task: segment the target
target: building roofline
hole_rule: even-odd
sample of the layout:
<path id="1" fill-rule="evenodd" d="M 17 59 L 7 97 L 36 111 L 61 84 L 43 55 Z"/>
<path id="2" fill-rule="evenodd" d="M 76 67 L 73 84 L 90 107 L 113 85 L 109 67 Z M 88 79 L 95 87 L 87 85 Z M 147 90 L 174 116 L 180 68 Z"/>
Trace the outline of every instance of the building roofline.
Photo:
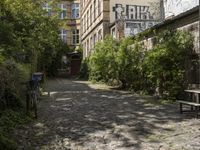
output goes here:
<path id="1" fill-rule="evenodd" d="M 157 24 L 150 28 L 151 29 L 156 29 L 169 24 L 177 20 L 181 19 L 194 13 L 199 11 L 199 6 L 197 6 L 193 8 L 178 15 L 168 19 L 166 19 L 160 23 Z"/>

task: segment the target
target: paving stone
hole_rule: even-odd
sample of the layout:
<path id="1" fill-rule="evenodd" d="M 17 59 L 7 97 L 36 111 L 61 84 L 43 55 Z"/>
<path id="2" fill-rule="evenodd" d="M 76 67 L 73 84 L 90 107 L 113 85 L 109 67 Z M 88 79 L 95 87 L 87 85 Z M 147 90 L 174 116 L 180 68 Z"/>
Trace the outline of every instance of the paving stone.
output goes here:
<path id="1" fill-rule="evenodd" d="M 54 99 L 45 96 L 42 101 L 40 101 L 38 109 L 39 113 L 39 118 L 31 123 L 17 129 L 13 136 L 15 137 L 19 145 L 18 149 L 22 150 L 26 149 L 35 150 L 39 149 L 44 150 L 124 150 L 184 150 L 200 150 L 200 119 L 196 119 L 192 116 L 185 115 L 180 115 L 178 112 L 179 107 L 175 104 L 158 105 L 154 103 L 149 103 L 152 101 L 151 97 L 141 97 L 126 91 L 118 91 L 109 89 L 107 85 L 94 84 L 84 81 L 77 81 L 61 79 L 47 81 L 46 91 L 55 91 L 50 94 Z"/>

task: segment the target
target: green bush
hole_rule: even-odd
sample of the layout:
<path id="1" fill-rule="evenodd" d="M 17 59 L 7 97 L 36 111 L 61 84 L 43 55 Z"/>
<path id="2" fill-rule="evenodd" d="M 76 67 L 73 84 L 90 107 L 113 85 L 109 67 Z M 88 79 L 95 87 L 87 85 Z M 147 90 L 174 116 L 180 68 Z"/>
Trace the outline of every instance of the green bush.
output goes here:
<path id="1" fill-rule="evenodd" d="M 86 59 L 82 60 L 80 71 L 79 76 L 79 78 L 84 79 L 88 79 L 89 77 L 89 67 L 88 69 L 89 58 L 84 58 Z"/>
<path id="2" fill-rule="evenodd" d="M 7 60 L 1 64 L 0 67 L 0 86 L 0 106 L 1 110 L 7 109 L 8 108 L 17 109 L 24 106 L 25 100 L 25 86 L 23 83 L 29 80 L 30 75 L 30 71 L 26 65 L 19 64 L 11 60 Z"/>
<path id="3" fill-rule="evenodd" d="M 144 61 L 145 70 L 144 70 L 146 77 L 148 80 L 149 86 L 156 90 L 157 87 L 158 96 L 166 98 L 175 98 L 179 92 L 179 91 L 184 90 L 183 89 L 186 84 L 184 79 L 185 71 L 185 61 L 189 51 L 190 49 L 191 51 L 193 42 L 191 34 L 188 33 L 183 31 L 169 32 L 169 31 L 163 33 L 156 38 L 158 38 L 158 42 L 154 48 L 150 51 L 148 53 Z"/>
<path id="4" fill-rule="evenodd" d="M 90 80 L 101 81 L 107 82 L 108 80 L 116 77 L 116 73 L 117 65 L 115 61 L 115 57 L 118 50 L 118 42 L 111 37 L 109 35 L 108 38 L 107 36 L 103 42 L 96 43 L 98 44 L 95 47 L 94 52 L 89 59 L 89 78 Z"/>
<path id="5" fill-rule="evenodd" d="M 88 64 L 89 79 L 95 81 L 102 81 L 106 83 L 110 83 L 110 81 L 117 81 L 121 82 L 122 88 L 127 88 L 131 89 L 135 91 L 143 91 L 143 93 L 156 94 L 160 97 L 173 99 L 177 96 L 179 92 L 183 90 L 185 85 L 184 79 L 185 71 L 185 61 L 189 51 L 192 49 L 193 43 L 193 38 L 191 34 L 185 31 L 167 31 L 155 36 L 157 42 L 152 50 L 147 51 L 140 37 L 134 39 L 128 38 L 117 41 L 108 36 L 105 40 L 96 45 L 94 53 L 90 56 Z"/>
<path id="6" fill-rule="evenodd" d="M 9 110 L 4 111 L 0 113 L 0 150 L 13 150 L 17 149 L 17 145 L 14 140 L 14 139 L 11 138 L 11 134 L 12 134 L 14 128 L 18 127 L 20 125 L 28 122 L 29 120 L 30 122 L 30 118 L 19 112 L 17 112 L 7 109 Z"/>

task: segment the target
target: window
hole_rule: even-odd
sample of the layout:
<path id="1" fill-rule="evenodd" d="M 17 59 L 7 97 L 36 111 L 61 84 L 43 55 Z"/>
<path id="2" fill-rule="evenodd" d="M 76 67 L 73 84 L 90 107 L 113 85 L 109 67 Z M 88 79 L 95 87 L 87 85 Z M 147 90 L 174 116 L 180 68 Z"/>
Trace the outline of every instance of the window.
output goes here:
<path id="1" fill-rule="evenodd" d="M 59 14 L 59 18 L 62 19 L 64 19 L 65 18 L 67 13 L 66 6 L 63 4 L 59 4 L 58 6 L 60 10 Z"/>
<path id="2" fill-rule="evenodd" d="M 89 52 L 89 38 L 87 41 L 87 47 L 86 45 L 87 49 L 86 52 L 86 56 L 88 56 Z"/>
<path id="3" fill-rule="evenodd" d="M 79 30 L 75 29 L 77 30 L 73 30 L 72 33 L 72 44 L 75 45 L 79 44 Z"/>
<path id="4" fill-rule="evenodd" d="M 92 25 L 91 24 L 90 16 L 91 14 L 90 10 L 88 10 L 88 26 Z"/>
<path id="5" fill-rule="evenodd" d="M 98 41 L 101 41 L 102 39 L 102 30 L 101 28 L 98 32 Z"/>
<path id="6" fill-rule="evenodd" d="M 94 21 L 96 18 L 96 0 L 94 0 L 94 8 L 93 6 L 94 10 Z"/>
<path id="7" fill-rule="evenodd" d="M 67 41 L 67 31 L 63 29 L 61 31 L 60 29 L 60 34 L 59 35 L 62 41 L 66 43 Z"/>
<path id="8" fill-rule="evenodd" d="M 84 14 L 83 21 L 83 34 L 85 32 L 86 28 L 86 23 L 85 16 Z"/>
<path id="9" fill-rule="evenodd" d="M 93 41 L 92 43 L 93 40 L 91 36 L 90 41 L 90 47 L 92 50 L 93 46 Z"/>
<path id="10" fill-rule="evenodd" d="M 75 19 L 79 18 L 79 4 L 72 4 L 72 18 Z"/>
<path id="11" fill-rule="evenodd" d="M 52 10 L 50 5 L 47 3 L 46 2 L 43 6 L 43 10 L 44 10 L 47 12 L 47 16 L 51 16 L 51 10 Z"/>
<path id="12" fill-rule="evenodd" d="M 116 38 L 116 28 L 114 26 L 111 30 L 111 34 L 113 38 Z"/>
<path id="13" fill-rule="evenodd" d="M 88 25 L 87 14 L 86 12 L 85 17 L 85 22 L 86 24 L 85 29 L 87 29 Z"/>
<path id="14" fill-rule="evenodd" d="M 93 20 L 92 19 L 92 4 L 90 7 L 90 25 L 91 25 Z"/>
<path id="15" fill-rule="evenodd" d="M 87 12 L 87 19 L 86 17 L 87 23 L 87 29 L 89 26 L 89 9 Z"/>
<path id="16" fill-rule="evenodd" d="M 101 0 L 98 0 L 98 15 L 100 15 L 101 11 Z"/>
<path id="17" fill-rule="evenodd" d="M 94 44 L 93 45 L 95 46 L 97 39 L 96 40 L 96 35 L 95 33 L 93 40 Z"/>

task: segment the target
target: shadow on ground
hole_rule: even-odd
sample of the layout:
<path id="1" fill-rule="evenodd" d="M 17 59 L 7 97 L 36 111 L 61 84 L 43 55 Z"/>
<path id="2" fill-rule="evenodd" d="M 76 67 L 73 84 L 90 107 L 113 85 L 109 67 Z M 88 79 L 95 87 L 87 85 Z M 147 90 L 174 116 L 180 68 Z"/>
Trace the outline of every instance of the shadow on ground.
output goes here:
<path id="1" fill-rule="evenodd" d="M 73 81 L 61 79 L 49 81 L 45 88 L 47 92 L 50 92 L 51 98 L 46 97 L 40 102 L 39 113 L 39 119 L 30 125 L 18 131 L 17 134 L 23 134 L 18 140 L 19 144 L 19 149 L 71 149 L 108 150 L 115 150 L 119 149 L 123 150 L 142 149 L 157 149 L 182 148 L 188 148 L 187 137 L 187 126 L 191 126 L 191 119 L 196 126 L 200 124 L 199 120 L 192 119 L 193 116 L 179 114 L 178 106 L 176 104 L 156 105 L 147 102 L 149 98 L 142 98 L 134 94 L 122 91 L 112 90 L 105 86 L 97 85 L 91 85 L 89 82 Z M 200 147 L 200 143 L 196 143 L 196 147 Z M 186 130 L 179 130 L 183 128 Z"/>

